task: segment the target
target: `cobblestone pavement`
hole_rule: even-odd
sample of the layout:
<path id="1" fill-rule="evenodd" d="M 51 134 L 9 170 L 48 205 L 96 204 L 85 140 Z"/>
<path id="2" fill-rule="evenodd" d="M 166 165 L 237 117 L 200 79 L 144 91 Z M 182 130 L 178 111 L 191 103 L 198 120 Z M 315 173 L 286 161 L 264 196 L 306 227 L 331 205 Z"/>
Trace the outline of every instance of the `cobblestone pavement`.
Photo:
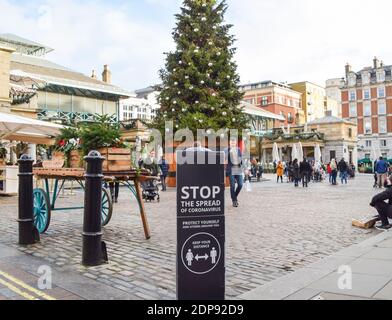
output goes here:
<path id="1" fill-rule="evenodd" d="M 226 197 L 227 207 L 227 298 L 234 299 L 245 292 L 332 254 L 341 249 L 375 235 L 376 231 L 363 230 L 351 227 L 351 218 L 363 216 L 373 212 L 369 205 L 370 198 L 376 191 L 372 189 L 372 176 L 361 176 L 350 182 L 348 186 L 331 186 L 327 183 L 311 184 L 308 189 L 298 188 L 286 183 L 278 185 L 271 175 L 271 181 L 252 184 L 253 192 L 243 192 L 240 197 L 240 209 L 230 207 L 229 192 Z M 41 236 L 41 243 L 27 248 L 17 246 L 17 198 L 0 198 L 0 243 L 13 247 L 29 255 L 42 258 L 56 266 L 56 270 L 72 271 L 129 293 L 141 299 L 175 299 L 176 226 L 175 189 L 161 194 L 161 203 L 146 204 L 152 235 L 150 240 L 145 240 L 142 226 L 136 202 L 125 189 L 121 189 L 120 202 L 116 204 L 112 221 L 104 230 L 104 239 L 107 244 L 110 263 L 99 267 L 85 268 L 81 266 L 82 224 L 82 211 L 54 212 L 48 232 Z M 83 202 L 83 195 L 79 192 L 71 196 L 65 190 L 65 197 L 60 199 L 60 205 L 73 205 Z"/>

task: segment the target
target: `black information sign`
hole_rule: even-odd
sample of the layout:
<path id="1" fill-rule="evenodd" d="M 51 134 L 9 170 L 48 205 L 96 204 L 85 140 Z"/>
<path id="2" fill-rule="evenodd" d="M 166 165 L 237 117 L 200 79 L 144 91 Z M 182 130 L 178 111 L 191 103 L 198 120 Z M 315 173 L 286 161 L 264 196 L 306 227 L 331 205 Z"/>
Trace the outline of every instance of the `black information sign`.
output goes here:
<path id="1" fill-rule="evenodd" d="M 224 197 L 225 193 L 224 152 L 209 152 L 184 151 L 177 153 L 177 299 L 182 300 L 225 300 L 225 236 Z"/>

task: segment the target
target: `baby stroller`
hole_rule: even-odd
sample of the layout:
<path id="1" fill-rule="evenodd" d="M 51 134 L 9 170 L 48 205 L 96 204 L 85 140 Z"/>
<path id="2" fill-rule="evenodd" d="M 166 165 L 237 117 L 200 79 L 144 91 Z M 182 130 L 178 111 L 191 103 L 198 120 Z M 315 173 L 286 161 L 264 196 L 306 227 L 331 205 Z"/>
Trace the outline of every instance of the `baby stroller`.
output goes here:
<path id="1" fill-rule="evenodd" d="M 156 179 L 152 180 L 146 181 L 142 183 L 142 195 L 144 200 L 148 202 L 151 202 L 157 200 L 157 202 L 160 202 L 160 197 L 159 192 L 158 183 Z"/>

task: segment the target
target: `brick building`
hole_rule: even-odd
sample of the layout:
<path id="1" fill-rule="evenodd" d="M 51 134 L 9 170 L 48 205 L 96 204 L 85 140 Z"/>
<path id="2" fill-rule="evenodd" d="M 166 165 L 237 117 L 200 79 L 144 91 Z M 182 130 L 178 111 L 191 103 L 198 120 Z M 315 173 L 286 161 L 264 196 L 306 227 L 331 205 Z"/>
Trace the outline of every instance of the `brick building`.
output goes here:
<path id="1" fill-rule="evenodd" d="M 346 75 L 344 84 L 341 88 L 342 102 L 342 117 L 358 124 L 358 155 L 359 159 L 368 158 L 372 159 L 381 155 L 386 158 L 392 159 L 392 66 L 385 66 L 383 62 L 374 57 L 373 66 L 364 68 L 358 72 L 354 72 L 349 64 L 346 65 Z"/>
<path id="2" fill-rule="evenodd" d="M 244 102 L 254 105 L 262 109 L 284 117 L 284 120 L 275 120 L 274 125 L 275 128 L 279 128 L 283 126 L 294 125 L 299 125 L 300 117 L 303 112 L 301 108 L 301 104 L 302 94 L 290 88 L 288 85 L 271 81 L 266 81 L 257 83 L 242 85 L 239 87 L 240 91 L 244 92 Z"/>

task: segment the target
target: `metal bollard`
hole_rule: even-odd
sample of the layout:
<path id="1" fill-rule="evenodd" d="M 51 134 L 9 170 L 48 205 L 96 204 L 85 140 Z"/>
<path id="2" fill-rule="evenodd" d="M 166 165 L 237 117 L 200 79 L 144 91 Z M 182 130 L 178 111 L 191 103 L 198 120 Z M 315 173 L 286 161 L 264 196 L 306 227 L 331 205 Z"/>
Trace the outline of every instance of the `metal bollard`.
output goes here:
<path id="1" fill-rule="evenodd" d="M 27 155 L 22 155 L 18 162 L 19 166 L 19 198 L 18 213 L 19 235 L 19 245 L 29 245 L 34 244 L 40 241 L 39 233 L 34 224 L 33 192 L 33 160 Z"/>
<path id="2" fill-rule="evenodd" d="M 87 163 L 87 168 L 85 176 L 85 194 L 84 213 L 83 234 L 82 264 L 86 266 L 98 266 L 108 261 L 106 248 L 106 244 L 102 240 L 102 224 L 101 220 L 102 198 L 102 180 L 103 176 L 102 171 L 102 166 L 104 159 L 98 151 L 91 151 L 88 156 L 84 158 Z"/>

